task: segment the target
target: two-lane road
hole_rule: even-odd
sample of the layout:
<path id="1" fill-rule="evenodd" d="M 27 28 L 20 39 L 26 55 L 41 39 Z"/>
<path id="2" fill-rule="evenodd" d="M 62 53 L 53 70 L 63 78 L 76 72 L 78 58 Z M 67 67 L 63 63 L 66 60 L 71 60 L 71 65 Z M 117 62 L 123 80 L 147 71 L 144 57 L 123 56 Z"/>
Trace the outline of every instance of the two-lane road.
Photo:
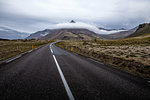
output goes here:
<path id="1" fill-rule="evenodd" d="M 76 55 L 59 48 L 54 45 L 48 44 L 39 49 L 24 56 L 6 65 L 3 65 L 0 70 L 0 100 L 27 100 L 31 100 L 35 99 L 40 100 L 66 100 L 71 99 L 80 100 L 78 99 L 85 100 L 111 100 L 115 99 L 122 100 L 131 100 L 135 99 L 140 100 L 150 100 L 150 84 L 144 80 L 135 76 L 119 71 L 96 62 L 84 57 Z"/>

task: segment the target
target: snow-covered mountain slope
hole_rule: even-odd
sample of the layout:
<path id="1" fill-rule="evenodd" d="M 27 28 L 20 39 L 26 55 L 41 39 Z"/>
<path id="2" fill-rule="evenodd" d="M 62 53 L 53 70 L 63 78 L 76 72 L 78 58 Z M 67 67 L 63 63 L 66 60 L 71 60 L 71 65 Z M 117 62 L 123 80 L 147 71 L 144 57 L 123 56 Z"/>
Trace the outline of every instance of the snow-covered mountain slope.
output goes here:
<path id="1" fill-rule="evenodd" d="M 27 39 L 39 39 L 53 32 L 55 30 L 48 29 L 46 29 L 42 31 L 38 31 L 34 33 L 30 34 L 31 35 L 26 38 Z"/>

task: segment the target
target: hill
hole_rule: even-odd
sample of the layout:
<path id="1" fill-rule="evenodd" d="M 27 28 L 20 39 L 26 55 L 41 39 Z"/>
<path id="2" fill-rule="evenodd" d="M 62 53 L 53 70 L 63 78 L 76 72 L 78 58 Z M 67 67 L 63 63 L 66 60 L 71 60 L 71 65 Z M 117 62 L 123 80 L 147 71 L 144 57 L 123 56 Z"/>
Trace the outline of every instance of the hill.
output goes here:
<path id="1" fill-rule="evenodd" d="M 27 37 L 28 36 L 30 35 L 27 33 L 21 32 L 11 29 L 4 27 L 0 27 L 0 38 L 5 39 L 23 39 Z"/>
<path id="2" fill-rule="evenodd" d="M 150 34 L 150 23 L 143 23 L 145 24 L 140 24 L 137 29 L 134 33 L 128 36 L 129 37 L 135 37 L 144 35 L 149 34 Z"/>
<path id="3" fill-rule="evenodd" d="M 128 30 L 118 32 L 106 35 L 100 35 L 104 38 L 109 39 L 121 39 L 127 37 L 132 34 L 136 31 L 138 27 L 135 27 L 135 28 Z"/>

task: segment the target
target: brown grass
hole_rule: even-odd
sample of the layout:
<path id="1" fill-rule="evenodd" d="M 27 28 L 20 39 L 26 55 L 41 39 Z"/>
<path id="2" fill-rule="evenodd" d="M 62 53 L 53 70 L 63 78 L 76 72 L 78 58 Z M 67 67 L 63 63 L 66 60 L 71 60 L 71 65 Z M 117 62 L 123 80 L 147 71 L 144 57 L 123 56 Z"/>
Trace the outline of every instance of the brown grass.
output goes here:
<path id="1" fill-rule="evenodd" d="M 32 49 L 32 44 L 34 48 L 36 48 L 42 45 L 52 42 L 53 41 L 39 40 L 0 40 L 0 60 L 3 60 L 8 58 L 19 54 L 27 51 Z"/>
<path id="2" fill-rule="evenodd" d="M 150 78 L 150 37 L 148 36 L 149 37 L 145 36 L 147 37 L 123 39 L 116 40 L 112 40 L 94 41 L 65 41 L 57 43 L 56 45 L 62 48 L 69 50 L 71 50 L 71 48 L 74 48 L 73 51 L 74 52 L 94 59 L 103 62 L 103 63 L 112 65 L 122 70 L 128 71 L 129 73 L 133 73 L 141 76 L 142 77 Z"/>

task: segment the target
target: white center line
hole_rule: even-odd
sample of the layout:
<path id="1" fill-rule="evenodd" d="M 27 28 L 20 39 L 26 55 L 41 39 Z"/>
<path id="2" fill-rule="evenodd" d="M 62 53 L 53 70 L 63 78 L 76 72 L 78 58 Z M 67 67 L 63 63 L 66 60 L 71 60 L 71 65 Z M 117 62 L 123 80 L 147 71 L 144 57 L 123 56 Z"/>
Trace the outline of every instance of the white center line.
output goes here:
<path id="1" fill-rule="evenodd" d="M 53 57 L 55 62 L 60 75 L 63 83 L 66 91 L 69 98 L 69 100 L 75 100 L 70 89 L 64 76 L 62 71 L 61 70 L 60 66 L 59 65 L 55 56 L 54 54 Z"/>
<path id="2" fill-rule="evenodd" d="M 50 44 L 50 49 L 52 54 L 53 52 L 52 47 L 51 49 L 52 44 Z"/>
<path id="3" fill-rule="evenodd" d="M 53 53 L 52 47 L 51 49 L 50 47 L 51 53 Z"/>

